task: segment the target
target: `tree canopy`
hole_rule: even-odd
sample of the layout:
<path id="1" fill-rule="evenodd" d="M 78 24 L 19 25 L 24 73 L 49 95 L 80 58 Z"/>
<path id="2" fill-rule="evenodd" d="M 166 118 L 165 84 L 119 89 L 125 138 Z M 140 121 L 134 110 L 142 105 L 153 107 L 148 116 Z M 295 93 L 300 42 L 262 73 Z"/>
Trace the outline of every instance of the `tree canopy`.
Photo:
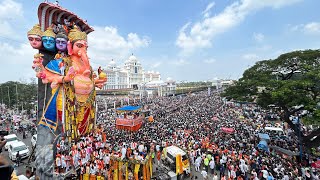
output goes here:
<path id="1" fill-rule="evenodd" d="M 0 103 L 7 105 L 5 106 L 11 109 L 15 109 L 20 111 L 22 110 L 26 110 L 29 114 L 30 110 L 34 109 L 37 104 L 36 102 L 37 100 L 37 85 L 35 79 L 31 79 L 33 80 L 29 83 L 20 82 L 10 81 L 0 84 L 0 92 L 1 96 Z"/>
<path id="2" fill-rule="evenodd" d="M 240 79 L 232 86 L 226 89 L 224 96 L 239 101 L 255 102 L 262 107 L 266 108 L 271 105 L 278 107 L 278 111 L 282 115 L 282 119 L 287 122 L 292 129 L 296 130 L 297 135 L 299 133 L 299 129 L 295 128 L 295 124 L 290 120 L 290 116 L 295 115 L 300 117 L 304 115 L 302 119 L 307 120 L 315 124 L 319 123 L 320 113 L 319 100 L 320 96 L 320 50 L 305 50 L 303 51 L 296 51 L 280 55 L 278 58 L 274 59 L 260 61 L 245 71 Z M 320 129 L 317 129 L 307 136 L 303 136 L 303 140 L 304 144 L 310 147 L 320 143 Z"/>

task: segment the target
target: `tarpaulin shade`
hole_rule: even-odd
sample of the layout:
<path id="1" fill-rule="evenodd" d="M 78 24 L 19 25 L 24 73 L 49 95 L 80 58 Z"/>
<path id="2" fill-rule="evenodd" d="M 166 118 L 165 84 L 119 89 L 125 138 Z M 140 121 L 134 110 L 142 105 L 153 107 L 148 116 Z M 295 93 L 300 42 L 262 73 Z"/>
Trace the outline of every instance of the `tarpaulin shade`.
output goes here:
<path id="1" fill-rule="evenodd" d="M 142 108 L 140 107 L 142 106 L 126 106 L 119 108 L 116 110 L 121 111 L 136 111 Z"/>
<path id="2" fill-rule="evenodd" d="M 258 148 L 263 150 L 269 152 L 269 150 L 267 142 L 265 140 L 261 140 L 257 146 Z"/>
<path id="3" fill-rule="evenodd" d="M 270 140 L 270 138 L 268 134 L 258 133 L 260 139 Z"/>

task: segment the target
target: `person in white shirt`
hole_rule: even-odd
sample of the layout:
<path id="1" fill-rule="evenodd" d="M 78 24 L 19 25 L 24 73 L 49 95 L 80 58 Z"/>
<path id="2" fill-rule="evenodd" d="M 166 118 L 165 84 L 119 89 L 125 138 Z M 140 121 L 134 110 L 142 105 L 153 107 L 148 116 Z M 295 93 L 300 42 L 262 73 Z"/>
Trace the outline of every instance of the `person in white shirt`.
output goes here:
<path id="1" fill-rule="evenodd" d="M 126 156 L 126 151 L 127 151 L 125 147 L 122 147 L 121 151 L 122 157 L 121 155 L 121 160 L 123 160 Z"/>
<path id="2" fill-rule="evenodd" d="M 91 164 L 90 169 L 90 174 L 95 175 L 96 171 L 96 170 L 93 164 Z"/>
<path id="3" fill-rule="evenodd" d="M 201 162 L 201 158 L 202 157 L 198 156 L 195 162 L 195 169 L 198 173 L 200 170 L 200 168 L 199 170 Z"/>
<path id="4" fill-rule="evenodd" d="M 219 180 L 219 178 L 217 174 L 218 173 L 214 173 L 213 180 Z"/>
<path id="5" fill-rule="evenodd" d="M 63 171 L 64 173 L 65 171 L 66 165 L 66 161 L 65 156 L 63 153 L 61 156 L 61 167 Z"/>
<path id="6" fill-rule="evenodd" d="M 201 175 L 202 175 L 204 180 L 206 180 L 208 177 L 208 175 L 204 167 L 202 171 L 201 170 Z"/>
<path id="7" fill-rule="evenodd" d="M 213 158 L 212 160 L 211 158 L 211 162 L 210 160 L 209 164 L 211 171 L 211 173 L 214 174 L 215 163 Z"/>
<path id="8" fill-rule="evenodd" d="M 144 149 L 144 145 L 142 144 L 141 143 L 138 147 L 139 152 L 141 155 Z"/>
<path id="9" fill-rule="evenodd" d="M 108 153 L 107 155 L 105 155 L 103 160 L 105 165 L 106 165 L 107 169 L 109 169 L 109 167 L 110 157 Z"/>

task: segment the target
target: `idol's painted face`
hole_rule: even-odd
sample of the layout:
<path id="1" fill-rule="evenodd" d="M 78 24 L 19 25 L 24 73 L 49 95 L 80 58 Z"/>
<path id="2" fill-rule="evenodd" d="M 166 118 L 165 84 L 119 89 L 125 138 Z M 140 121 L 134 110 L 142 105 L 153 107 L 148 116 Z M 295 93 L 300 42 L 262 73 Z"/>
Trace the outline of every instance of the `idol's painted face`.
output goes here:
<path id="1" fill-rule="evenodd" d="M 43 45 L 46 50 L 50 51 L 54 51 L 56 50 L 55 43 L 55 38 L 46 36 L 43 36 L 42 39 Z"/>
<path id="2" fill-rule="evenodd" d="M 40 49 L 42 45 L 41 37 L 37 35 L 28 35 L 28 39 L 30 43 L 31 46 L 35 49 Z"/>
<path id="3" fill-rule="evenodd" d="M 67 49 L 67 40 L 64 38 L 56 38 L 56 48 L 60 51 L 65 52 Z"/>
<path id="4" fill-rule="evenodd" d="M 73 54 L 80 56 L 81 56 L 82 53 L 86 53 L 87 51 L 87 46 L 88 48 L 87 41 L 83 40 L 79 40 L 75 42 L 73 46 Z"/>

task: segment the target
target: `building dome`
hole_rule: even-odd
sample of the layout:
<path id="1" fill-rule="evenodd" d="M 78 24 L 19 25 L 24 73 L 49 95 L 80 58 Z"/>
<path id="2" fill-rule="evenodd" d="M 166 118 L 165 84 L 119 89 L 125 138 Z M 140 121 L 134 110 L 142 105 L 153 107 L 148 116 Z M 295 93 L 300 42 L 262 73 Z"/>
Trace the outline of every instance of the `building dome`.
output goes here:
<path id="1" fill-rule="evenodd" d="M 111 66 L 115 66 L 116 64 L 116 62 L 112 59 L 110 63 L 108 64 Z"/>
<path id="2" fill-rule="evenodd" d="M 129 57 L 129 61 L 133 62 L 131 61 L 137 61 L 137 58 L 133 55 L 132 55 Z"/>

